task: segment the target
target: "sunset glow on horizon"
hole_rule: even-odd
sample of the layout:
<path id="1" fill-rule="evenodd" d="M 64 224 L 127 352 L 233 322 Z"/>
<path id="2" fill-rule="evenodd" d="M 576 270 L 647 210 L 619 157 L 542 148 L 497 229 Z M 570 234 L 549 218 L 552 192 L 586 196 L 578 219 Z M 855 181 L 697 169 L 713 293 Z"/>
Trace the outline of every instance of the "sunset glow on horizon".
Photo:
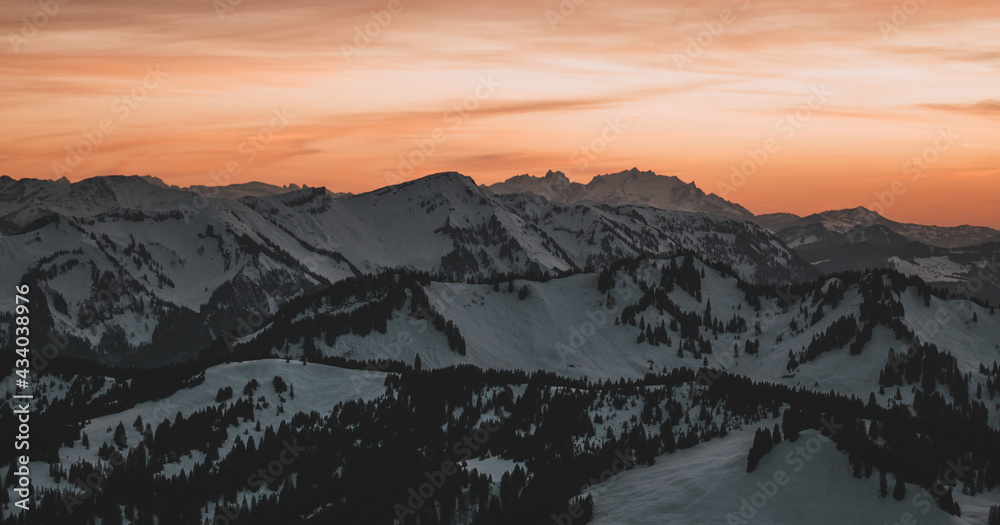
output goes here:
<path id="1" fill-rule="evenodd" d="M 14 0 L 0 14 L 3 31 L 0 90 L 0 176 L 79 180 L 101 174 L 151 175 L 180 186 L 261 181 L 281 185 L 293 183 L 357 193 L 443 171 L 457 171 L 487 185 L 518 175 L 562 171 L 574 182 L 635 167 L 681 178 L 757 213 L 787 212 L 805 215 L 831 209 L 869 207 L 896 221 L 928 224 L 1000 226 L 1000 17 L 995 0 L 889 0 L 809 3 L 786 0 L 720 0 L 693 3 L 632 0 L 517 0 L 487 6 L 442 0 L 315 1 L 173 0 L 160 3 L 60 0 Z"/>

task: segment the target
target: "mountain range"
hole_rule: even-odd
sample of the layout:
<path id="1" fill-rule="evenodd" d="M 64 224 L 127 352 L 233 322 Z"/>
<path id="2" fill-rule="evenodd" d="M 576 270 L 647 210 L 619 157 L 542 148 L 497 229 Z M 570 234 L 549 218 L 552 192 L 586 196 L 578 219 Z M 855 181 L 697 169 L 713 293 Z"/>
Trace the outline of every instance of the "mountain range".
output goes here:
<path id="1" fill-rule="evenodd" d="M 758 215 L 753 221 L 773 232 L 794 232 L 793 228 L 813 227 L 819 225 L 828 232 L 844 234 L 857 227 L 880 226 L 906 239 L 932 246 L 947 248 L 962 248 L 997 241 L 1000 237 L 1000 231 L 989 227 L 964 225 L 951 227 L 931 226 L 907 223 L 901 223 L 887 219 L 875 212 L 862 207 L 851 209 L 828 211 L 803 217 L 785 213 Z"/>
<path id="2" fill-rule="evenodd" d="M 993 281 L 995 244 L 937 246 L 909 238 L 864 209 L 807 218 L 773 217 L 765 228 L 737 207 L 672 178 L 632 170 L 573 187 L 558 173 L 487 188 L 456 172 L 440 173 L 355 196 L 317 188 L 250 184 L 219 188 L 169 186 L 152 177 L 101 177 L 77 182 L 0 179 L 0 288 L 17 291 L 30 311 L 30 367 L 7 351 L 5 395 L 23 394 L 19 372 L 28 370 L 33 393 L 30 461 L 0 448 L 0 480 L 16 489 L 20 463 L 31 470 L 32 511 L 38 523 L 358 523 L 438 525 L 680 523 L 896 523 L 908 514 L 926 523 L 993 525 L 1000 512 L 1000 328 L 995 307 L 979 294 Z M 14 342 L 25 310 L 0 302 L 0 338 Z M 0 522 L 23 522 L 8 491 L 1 492 Z M 20 422 L 10 405 L 0 411 L 0 431 L 14 436 Z"/>
<path id="3" fill-rule="evenodd" d="M 491 190 L 499 194 L 530 193 L 558 202 L 595 202 L 618 205 L 626 204 L 692 211 L 734 218 L 758 224 L 773 234 L 823 273 L 876 268 L 893 268 L 920 276 L 936 286 L 956 290 L 960 289 L 983 300 L 1000 302 L 1000 230 L 981 226 L 966 226 L 945 227 L 895 222 L 863 207 L 827 211 L 806 216 L 784 213 L 754 215 L 743 207 L 712 194 L 706 194 L 692 183 L 684 183 L 681 179 L 633 169 L 617 173 L 596 176 L 586 185 L 569 181 L 563 173 L 550 171 L 543 177 L 520 175 L 490 186 Z M 974 286 L 966 286 L 972 279 Z"/>
<path id="4" fill-rule="evenodd" d="M 1000 240 L 1000 230 L 982 226 L 963 226 L 945 227 L 895 222 L 863 207 L 827 211 L 806 216 L 801 216 L 789 213 L 775 213 L 755 215 L 740 205 L 726 200 L 714 194 L 706 194 L 692 182 L 686 183 L 673 176 L 666 176 L 633 168 L 627 171 L 596 176 L 587 184 L 571 182 L 563 172 L 549 171 L 543 176 L 519 175 L 487 187 L 496 194 L 528 193 L 542 196 L 551 201 L 569 203 L 588 201 L 616 205 L 625 204 L 647 206 L 663 209 L 697 212 L 751 221 L 779 235 L 787 229 L 786 237 L 791 237 L 799 231 L 790 229 L 811 227 L 816 235 L 828 235 L 814 225 L 819 225 L 828 232 L 844 234 L 853 228 L 879 225 L 912 241 L 943 248 L 962 248 Z"/>
<path id="5" fill-rule="evenodd" d="M 455 280 L 483 280 L 506 274 L 542 276 L 597 268 L 623 258 L 690 251 L 707 260 L 727 265 L 746 281 L 761 283 L 795 283 L 826 273 L 887 267 L 920 276 L 931 285 L 999 303 L 998 242 L 955 248 L 915 241 L 906 234 L 962 245 L 986 238 L 989 228 L 941 228 L 895 223 L 862 208 L 798 217 L 788 214 L 753 217 L 746 210 L 674 178 L 633 170 L 597 177 L 586 185 L 571 183 L 562 173 L 552 172 L 541 178 L 522 175 L 489 187 L 477 186 L 472 179 L 455 173 L 443 173 L 359 195 L 332 193 L 324 189 L 250 183 L 214 189 L 172 187 L 153 177 L 97 177 L 77 182 L 0 178 L 0 253 L 4 253 L 0 285 L 11 286 L 28 275 L 36 277 L 58 307 L 50 322 L 78 338 L 77 350 L 86 354 L 103 345 L 103 358 L 127 358 L 137 349 L 153 350 L 154 360 L 175 358 L 178 340 L 168 327 L 187 321 L 201 327 L 184 334 L 184 347 L 196 349 L 252 312 L 271 313 L 294 296 L 349 277 L 401 266 Z M 108 305 L 99 298 L 113 282 L 116 301 Z M 111 318 L 98 324 L 91 319 L 98 312 Z"/>
<path id="6" fill-rule="evenodd" d="M 167 188 L 140 177 L 104 177 L 73 183 L 1 180 L 3 220 L 17 233 L 0 238 L 0 288 L 30 279 L 54 308 L 35 322 L 74 336 L 73 349 L 86 355 L 99 348 L 102 360 L 131 358 L 136 350 L 153 361 L 176 358 L 181 349 L 196 350 L 249 315 L 269 315 L 289 299 L 349 277 L 402 267 L 458 281 L 494 279 L 507 274 L 541 277 L 597 268 L 623 258 L 689 251 L 732 267 L 741 278 L 760 283 L 795 282 L 818 275 L 813 267 L 758 225 L 719 216 L 628 205 L 616 206 L 586 202 L 564 205 L 526 194 L 496 195 L 458 173 L 443 173 L 359 195 L 341 196 L 317 187 L 266 195 L 207 199 L 189 190 Z M 196 327 L 185 331 L 172 330 L 181 324 Z"/>

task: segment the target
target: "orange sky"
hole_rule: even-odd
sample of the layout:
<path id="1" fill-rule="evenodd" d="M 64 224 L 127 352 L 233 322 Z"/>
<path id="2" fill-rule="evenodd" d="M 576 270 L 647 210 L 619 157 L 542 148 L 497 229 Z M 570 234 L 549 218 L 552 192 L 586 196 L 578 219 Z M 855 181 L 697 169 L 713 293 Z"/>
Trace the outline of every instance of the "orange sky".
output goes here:
<path id="1" fill-rule="evenodd" d="M 511 0 L 481 5 L 447 0 L 312 1 L 206 0 L 139 2 L 64 0 L 6 1 L 0 19 L 5 38 L 0 43 L 0 173 L 16 177 L 80 179 L 101 174 L 152 174 L 178 186 L 225 181 L 217 172 L 232 169 L 231 182 L 301 183 L 356 193 L 429 173 L 455 170 L 488 184 L 519 174 L 561 170 L 577 181 L 635 166 L 681 177 L 760 213 L 783 211 L 806 214 L 827 209 L 879 205 L 888 218 L 912 223 L 1000 225 L 1000 18 L 995 0 L 924 0 L 817 2 L 782 0 L 724 0 L 705 2 L 570 0 Z"/>

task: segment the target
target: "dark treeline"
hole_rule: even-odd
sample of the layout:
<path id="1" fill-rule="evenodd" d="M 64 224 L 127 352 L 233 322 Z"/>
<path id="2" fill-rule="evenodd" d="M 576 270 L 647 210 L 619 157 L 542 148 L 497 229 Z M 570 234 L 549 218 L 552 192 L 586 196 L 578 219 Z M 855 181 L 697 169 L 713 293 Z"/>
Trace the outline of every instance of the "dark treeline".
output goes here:
<path id="1" fill-rule="evenodd" d="M 936 293 L 920 281 L 889 270 L 850 275 L 784 288 L 738 284 L 754 310 L 762 308 L 761 299 L 775 299 L 782 308 L 800 307 L 814 325 L 843 300 L 846 285 L 858 284 L 863 302 L 857 314 L 838 318 L 790 361 L 803 362 L 848 345 L 858 354 L 879 326 L 914 344 L 890 353 L 879 380 L 881 388 L 914 390 L 912 407 L 897 401 L 881 407 L 876 401 L 761 382 L 719 371 L 678 369 L 634 380 L 598 381 L 565 378 L 552 373 L 488 370 L 467 366 L 430 370 L 393 361 L 358 361 L 322 355 L 315 342 L 332 345 L 345 334 L 386 333 L 388 322 L 401 312 L 440 331 L 452 351 L 465 355 L 465 342 L 456 325 L 436 311 L 426 289 L 436 277 L 425 273 L 398 270 L 350 278 L 287 302 L 248 339 L 218 338 L 194 360 L 153 369 L 102 365 L 66 353 L 46 361 L 44 371 L 69 383 L 69 391 L 59 399 L 46 400 L 32 416 L 32 458 L 52 463 L 49 472 L 57 479 L 76 479 L 98 471 L 103 486 L 69 513 L 64 506 L 68 492 L 48 491 L 30 515 L 35 523 L 89 524 L 95 516 L 103 523 L 203 523 L 206 509 L 214 509 L 212 518 L 236 511 L 240 523 L 361 523 L 450 524 L 551 523 L 553 514 L 566 513 L 573 497 L 583 502 L 585 524 L 593 509 L 585 488 L 623 457 L 631 464 L 650 465 L 659 457 L 749 427 L 757 431 L 748 455 L 748 471 L 781 440 L 795 440 L 807 428 L 825 431 L 848 456 L 857 477 L 870 477 L 875 469 L 930 490 L 947 513 L 961 513 L 944 482 L 951 464 L 967 466 L 959 478 L 962 492 L 973 495 L 1000 485 L 1000 434 L 985 424 L 985 399 L 1000 391 L 1000 367 L 982 365 L 986 388 L 970 393 L 971 374 L 961 374 L 955 357 L 921 341 L 901 320 L 904 310 L 898 294 L 912 285 L 927 304 Z M 130 424 L 143 436 L 135 443 L 120 439 L 97 447 L 101 463 L 58 464 L 58 448 L 89 440 L 80 430 L 88 419 L 122 411 L 141 402 L 164 398 L 204 380 L 204 369 L 222 363 L 274 357 L 290 344 L 303 347 L 303 361 L 351 369 L 386 371 L 385 394 L 371 401 L 354 400 L 289 416 L 276 427 L 264 426 L 262 438 L 244 438 L 240 430 L 259 425 L 259 411 L 269 410 L 254 383 L 221 388 L 212 407 L 160 421 L 126 421 L 114 433 L 121 438 Z M 737 314 L 724 321 L 712 312 L 710 299 L 702 312 L 683 311 L 668 294 L 676 288 L 700 301 L 705 277 L 690 254 L 679 254 L 663 266 L 654 284 L 641 283 L 642 296 L 615 321 L 638 328 L 640 342 L 673 346 L 672 333 L 679 337 L 678 352 L 698 357 L 713 351 L 709 337 L 720 332 L 749 333 L 748 322 Z M 495 455 L 518 463 L 518 467 L 497 481 L 459 467 L 426 497 L 410 493 L 448 462 L 460 465 Z M 303 450 L 273 479 L 255 485 L 248 477 L 280 455 L 292 442 Z M 635 275 L 640 261 L 623 261 L 597 274 L 598 289 L 609 294 L 623 273 Z M 194 452 L 203 454 L 193 467 L 177 475 L 164 475 L 164 466 Z M 526 301 L 530 288 L 514 286 L 514 276 L 496 275 L 488 281 Z M 0 407 L 0 432 L 14 433 L 11 406 Z M 476 446 L 455 447 L 480 430 L 489 438 Z M 761 419 L 781 417 L 781 428 L 756 428 Z M 760 353 L 760 340 L 747 337 L 743 352 Z M 52 320 L 42 297 L 37 319 L 43 324 Z M 624 420 L 616 416 L 633 405 L 639 415 Z M 653 322 L 651 308 L 671 317 Z M 10 465 L 14 454 L 9 448 L 0 463 Z M 496 430 L 483 431 L 483 422 L 498 422 Z M 834 434 L 823 421 L 843 425 Z M 287 395 L 275 377 L 274 392 Z M 110 461 L 117 452 L 125 461 Z"/>
<path id="2" fill-rule="evenodd" d="M 342 522 L 388 523 L 402 515 L 405 523 L 547 523 L 553 514 L 566 513 L 570 499 L 587 494 L 586 487 L 621 456 L 638 465 L 655 463 L 657 456 L 693 446 L 782 414 L 782 429 L 759 429 L 749 456 L 753 464 L 784 438 L 795 440 L 804 429 L 825 431 L 847 454 L 859 477 L 870 476 L 874 468 L 941 493 L 939 504 L 952 514 L 961 512 L 941 484 L 949 462 L 970 466 L 960 477 L 963 491 L 974 494 L 1000 484 L 999 434 L 953 409 L 914 415 L 901 406 L 884 407 L 852 397 L 758 382 L 721 372 L 680 369 L 664 374 L 650 374 L 641 380 L 593 381 L 563 378 L 549 373 L 485 370 L 466 366 L 428 371 L 405 370 L 386 376 L 386 394 L 374 400 L 338 403 L 326 417 L 319 412 L 295 414 L 276 428 L 265 427 L 261 440 L 238 436 L 231 451 L 220 447 L 240 425 L 254 425 L 260 405 L 256 384 L 232 385 L 235 397 L 200 411 L 160 422 L 130 422 L 143 430 L 141 442 L 118 444 L 127 461 L 119 465 L 79 464 L 55 469 L 55 475 L 72 479 L 93 470 L 106 473 L 101 496 L 85 500 L 72 516 L 65 513 L 62 494 L 48 494 L 34 513 L 48 522 L 85 523 L 88 515 L 104 516 L 110 524 L 128 514 L 141 524 L 154 518 L 172 523 L 201 523 L 205 502 L 236 508 L 245 523 L 314 523 Z M 500 494 L 492 493 L 489 480 L 458 467 L 430 497 L 413 498 L 411 490 L 426 482 L 425 472 L 437 472 L 445 462 L 461 463 L 495 455 L 518 462 L 519 467 L 499 481 Z M 252 498 L 238 496 L 248 489 L 248 475 L 280 454 L 283 446 L 294 441 L 303 457 L 287 466 L 282 475 L 250 487 Z M 205 453 L 204 460 L 180 475 L 163 476 L 163 465 L 193 451 Z M 485 419 L 497 425 L 477 447 L 456 446 L 479 430 Z M 642 406 L 637 417 L 608 426 L 605 421 L 635 402 Z"/>
<path id="3" fill-rule="evenodd" d="M 940 403 L 932 410 L 917 410 L 916 416 L 904 405 L 882 407 L 874 402 L 874 397 L 866 404 L 857 398 L 753 381 L 747 378 L 714 371 L 711 375 L 717 377 L 712 384 L 742 399 L 767 399 L 791 405 L 782 418 L 782 430 L 785 437 L 794 441 L 803 429 L 818 429 L 833 439 L 848 455 L 856 477 L 871 477 L 874 468 L 895 473 L 899 479 L 922 486 L 936 496 L 942 509 L 953 514 L 959 514 L 960 510 L 950 497 L 950 489 L 943 488 L 950 476 L 961 481 L 963 493 L 973 495 L 1000 485 L 1000 433 L 982 422 L 974 421 L 960 410 L 947 403 Z M 756 442 L 764 437 L 759 436 L 750 452 L 749 470 L 769 448 Z"/>

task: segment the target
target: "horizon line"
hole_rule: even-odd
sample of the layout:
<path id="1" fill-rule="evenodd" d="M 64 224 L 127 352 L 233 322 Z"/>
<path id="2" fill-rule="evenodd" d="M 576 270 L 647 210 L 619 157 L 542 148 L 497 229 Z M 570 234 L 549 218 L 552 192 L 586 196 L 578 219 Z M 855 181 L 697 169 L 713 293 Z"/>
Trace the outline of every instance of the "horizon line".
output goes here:
<path id="1" fill-rule="evenodd" d="M 599 177 L 614 175 L 630 172 L 643 173 L 651 173 L 656 177 L 673 178 L 687 185 L 692 185 L 707 196 L 711 195 L 742 208 L 755 217 L 783 214 L 804 218 L 829 212 L 856 210 L 863 210 L 874 214 L 884 219 L 901 224 L 907 224 L 945 228 L 972 227 L 982 227 L 1000 230 L 1000 225 L 992 226 L 981 224 L 966 223 L 945 225 L 922 222 L 918 223 L 889 218 L 883 211 L 874 210 L 867 206 L 860 204 L 856 206 L 840 207 L 833 206 L 809 213 L 802 214 L 785 211 L 778 211 L 757 213 L 737 201 L 726 199 L 714 192 L 710 192 L 697 185 L 695 181 L 687 181 L 676 175 L 668 175 L 657 173 L 653 170 L 641 170 L 635 167 L 617 172 L 599 173 L 591 176 L 589 182 L 583 183 L 571 180 L 564 171 L 550 169 L 543 175 L 533 175 L 529 173 L 521 173 L 490 184 L 477 182 L 474 177 L 455 170 L 434 172 L 386 184 L 360 192 L 341 191 L 331 190 L 330 186 L 289 182 L 285 184 L 278 184 L 258 179 L 212 185 L 197 184 L 186 186 L 169 183 L 159 176 L 150 174 L 110 174 L 83 176 L 73 181 L 68 176 L 40 178 L 34 177 L 15 177 L 8 174 L 0 174 L 0 178 L 7 178 L 17 181 L 29 180 L 58 182 L 64 179 L 70 184 L 76 184 L 87 180 L 114 177 L 149 179 L 155 179 L 173 189 L 193 191 L 190 188 L 220 188 L 253 184 L 263 184 L 281 189 L 296 187 L 288 191 L 321 188 L 331 193 L 347 196 L 357 196 L 443 174 L 454 173 L 471 179 L 477 186 L 486 188 L 509 181 L 518 177 L 530 177 L 536 179 L 543 179 L 549 174 L 562 174 L 572 184 L 588 185 Z M 553 200 L 543 196 L 547 200 Z"/>

